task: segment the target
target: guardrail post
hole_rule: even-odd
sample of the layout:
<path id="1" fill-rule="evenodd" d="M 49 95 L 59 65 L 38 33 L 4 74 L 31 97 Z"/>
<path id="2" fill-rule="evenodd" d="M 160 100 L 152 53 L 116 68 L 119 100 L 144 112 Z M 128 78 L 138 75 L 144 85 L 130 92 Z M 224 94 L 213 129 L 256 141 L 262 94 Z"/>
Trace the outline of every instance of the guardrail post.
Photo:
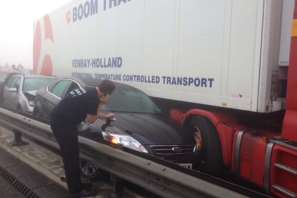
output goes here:
<path id="1" fill-rule="evenodd" d="M 113 189 L 112 194 L 108 196 L 110 197 L 108 198 L 119 198 L 123 197 L 124 188 L 124 184 L 123 183 L 118 177 L 111 175 L 111 181 Z"/>
<path id="2" fill-rule="evenodd" d="M 29 144 L 30 143 L 26 142 L 22 139 L 22 133 L 19 131 L 14 129 L 14 130 L 11 131 L 14 133 L 14 139 L 12 143 L 12 146 L 21 146 Z"/>

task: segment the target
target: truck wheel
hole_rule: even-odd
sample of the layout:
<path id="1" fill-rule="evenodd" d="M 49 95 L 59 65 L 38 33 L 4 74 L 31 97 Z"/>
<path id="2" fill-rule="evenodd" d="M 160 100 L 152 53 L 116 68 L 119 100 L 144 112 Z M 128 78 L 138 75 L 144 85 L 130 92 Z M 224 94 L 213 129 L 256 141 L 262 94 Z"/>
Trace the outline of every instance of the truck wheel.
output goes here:
<path id="1" fill-rule="evenodd" d="M 220 141 L 218 137 L 217 132 L 215 128 L 210 121 L 203 117 L 196 116 L 192 118 L 190 122 L 190 129 L 193 135 L 195 146 L 193 150 L 195 158 L 193 162 L 193 168 L 204 171 L 208 173 L 218 175 L 222 173 L 223 168 L 223 164 L 221 146 Z"/>

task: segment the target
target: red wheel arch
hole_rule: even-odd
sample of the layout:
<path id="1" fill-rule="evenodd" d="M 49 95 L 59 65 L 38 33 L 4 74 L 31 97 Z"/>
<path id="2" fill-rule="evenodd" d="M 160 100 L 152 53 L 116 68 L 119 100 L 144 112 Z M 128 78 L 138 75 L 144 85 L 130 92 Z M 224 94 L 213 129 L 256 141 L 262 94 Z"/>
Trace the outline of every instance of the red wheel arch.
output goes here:
<path id="1" fill-rule="evenodd" d="M 54 41 L 53 30 L 50 18 L 47 14 L 45 17 L 44 15 L 44 27 L 45 39 L 50 39 L 53 43 Z"/>
<path id="2" fill-rule="evenodd" d="M 216 128 L 221 144 L 224 163 L 227 167 L 231 167 L 232 162 L 233 144 L 234 135 L 237 130 L 238 127 L 239 129 L 239 125 L 237 124 L 235 119 L 227 115 L 220 113 L 216 113 L 204 110 L 198 109 L 193 109 L 185 113 L 183 113 L 177 110 L 171 110 L 170 115 L 171 118 L 176 122 L 182 126 L 183 125 L 187 124 L 188 121 L 194 116 L 199 116 L 207 118 L 214 126 Z"/>

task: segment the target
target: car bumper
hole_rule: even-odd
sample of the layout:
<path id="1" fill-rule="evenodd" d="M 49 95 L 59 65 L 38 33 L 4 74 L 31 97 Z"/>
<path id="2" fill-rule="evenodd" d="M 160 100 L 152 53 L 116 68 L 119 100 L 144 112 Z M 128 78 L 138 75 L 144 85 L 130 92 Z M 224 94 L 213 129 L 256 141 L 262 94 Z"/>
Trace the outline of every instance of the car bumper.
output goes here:
<path id="1" fill-rule="evenodd" d="M 150 150 L 150 153 L 159 158 L 176 163 L 192 163 L 195 156 L 193 151 L 194 145 L 151 145 L 149 146 Z"/>

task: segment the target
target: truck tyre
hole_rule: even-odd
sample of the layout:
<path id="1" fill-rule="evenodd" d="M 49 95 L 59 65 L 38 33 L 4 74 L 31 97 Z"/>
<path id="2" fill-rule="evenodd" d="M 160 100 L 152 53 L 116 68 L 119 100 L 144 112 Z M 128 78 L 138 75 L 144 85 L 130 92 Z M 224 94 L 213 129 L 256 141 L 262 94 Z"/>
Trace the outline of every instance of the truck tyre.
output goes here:
<path id="1" fill-rule="evenodd" d="M 220 141 L 218 137 L 217 132 L 215 128 L 209 120 L 203 117 L 199 116 L 194 116 L 190 121 L 190 129 L 193 135 L 195 146 L 193 150 L 194 154 L 193 169 L 201 170 L 208 173 L 216 175 L 222 174 L 223 166 L 222 154 Z"/>

